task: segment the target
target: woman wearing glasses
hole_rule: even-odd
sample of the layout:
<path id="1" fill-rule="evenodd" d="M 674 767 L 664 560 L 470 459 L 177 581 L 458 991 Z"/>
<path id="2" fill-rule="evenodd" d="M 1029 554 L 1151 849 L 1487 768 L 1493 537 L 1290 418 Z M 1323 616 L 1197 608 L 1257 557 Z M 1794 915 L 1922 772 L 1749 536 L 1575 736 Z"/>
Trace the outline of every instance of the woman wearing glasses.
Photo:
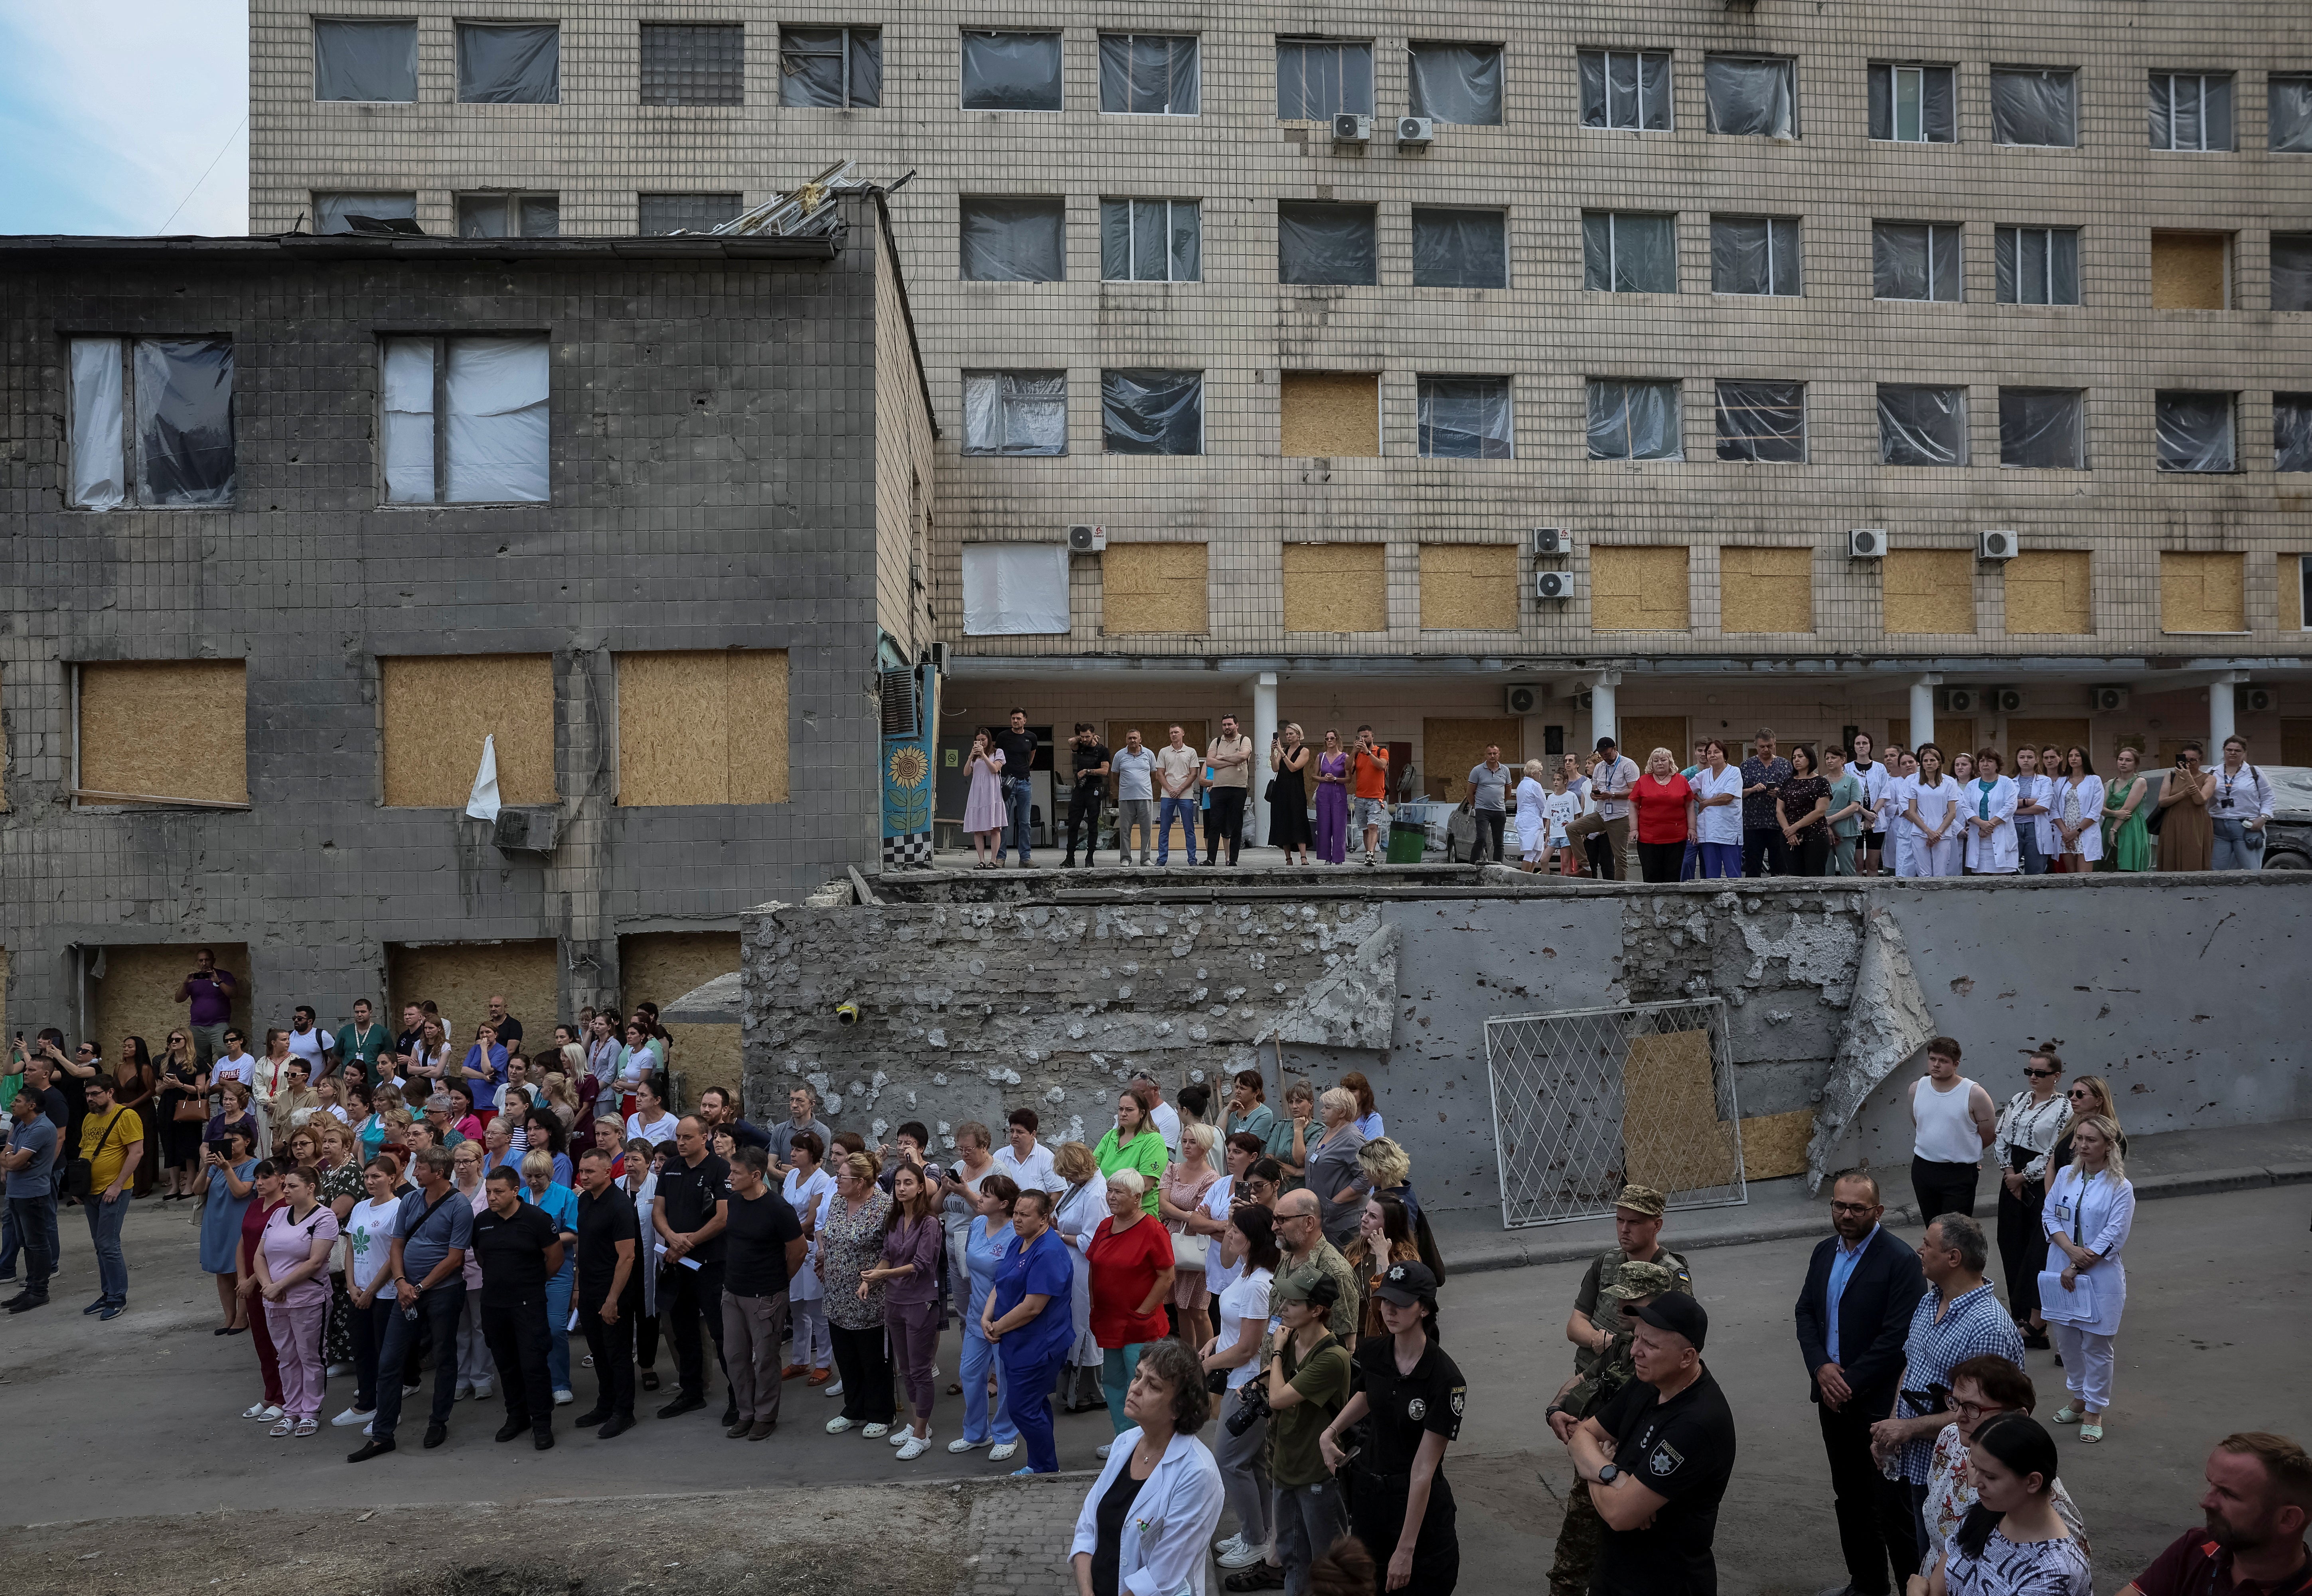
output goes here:
<path id="1" fill-rule="evenodd" d="M 2050 1344 L 2038 1311 L 2037 1276 L 2045 1253 L 2042 1217 L 2049 1156 L 2071 1121 L 2071 1103 L 2058 1090 L 2064 1066 L 2053 1052 L 2036 1052 L 2027 1057 L 2025 1070 L 2028 1089 L 2011 1097 L 2000 1113 L 1993 1144 L 2002 1181 L 1998 1201 L 1997 1237 L 2010 1314 L 2023 1333 L 2026 1346 L 2045 1349 Z"/>

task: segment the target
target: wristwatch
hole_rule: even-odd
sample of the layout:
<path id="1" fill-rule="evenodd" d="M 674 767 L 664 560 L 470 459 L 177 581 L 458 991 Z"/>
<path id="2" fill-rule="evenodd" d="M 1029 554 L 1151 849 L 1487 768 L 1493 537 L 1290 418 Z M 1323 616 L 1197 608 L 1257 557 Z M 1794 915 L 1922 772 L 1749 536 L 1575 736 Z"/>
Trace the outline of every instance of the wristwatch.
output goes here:
<path id="1" fill-rule="evenodd" d="M 1610 1485 L 1622 1472 L 1615 1462 L 1608 1461 L 1600 1466 L 1598 1476 L 1598 1483 L 1601 1485 Z"/>

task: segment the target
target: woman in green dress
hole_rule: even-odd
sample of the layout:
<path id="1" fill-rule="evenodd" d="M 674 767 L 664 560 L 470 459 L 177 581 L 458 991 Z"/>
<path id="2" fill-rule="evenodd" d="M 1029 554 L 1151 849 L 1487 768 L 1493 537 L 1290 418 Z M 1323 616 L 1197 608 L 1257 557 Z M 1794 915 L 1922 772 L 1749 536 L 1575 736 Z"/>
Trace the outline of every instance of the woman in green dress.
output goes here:
<path id="1" fill-rule="evenodd" d="M 1158 1185 L 1169 1162 L 1169 1153 L 1152 1117 L 1155 1097 L 1148 1086 L 1134 1082 L 1119 1093 L 1117 1124 L 1107 1131 L 1093 1152 L 1103 1179 L 1123 1169 L 1132 1169 L 1142 1176 L 1145 1188 L 1143 1199 L 1143 1211 L 1152 1215 L 1157 1212 Z"/>
<path id="2" fill-rule="evenodd" d="M 2142 810 L 2148 789 L 2147 781 L 2137 773 L 2140 757 L 2136 749 L 2122 748 L 2117 754 L 2118 772 L 2106 788 L 2103 826 L 2105 834 L 2102 867 L 2121 872 L 2148 872 L 2154 868 L 2153 849 Z"/>

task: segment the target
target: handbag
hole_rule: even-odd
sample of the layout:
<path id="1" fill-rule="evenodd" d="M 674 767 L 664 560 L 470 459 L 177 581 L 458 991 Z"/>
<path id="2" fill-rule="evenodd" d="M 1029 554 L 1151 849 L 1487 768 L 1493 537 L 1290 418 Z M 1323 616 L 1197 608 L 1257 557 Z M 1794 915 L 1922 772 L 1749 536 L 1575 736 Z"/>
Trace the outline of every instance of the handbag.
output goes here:
<path id="1" fill-rule="evenodd" d="M 188 1092 L 180 1096 L 174 1106 L 171 1116 L 172 1122 L 188 1123 L 204 1123 L 208 1117 L 206 1105 L 199 1096 Z"/>
<path id="2" fill-rule="evenodd" d="M 1174 1265 L 1176 1269 L 1203 1271 L 1206 1267 L 1211 1238 L 1182 1232 L 1172 1234 Z"/>

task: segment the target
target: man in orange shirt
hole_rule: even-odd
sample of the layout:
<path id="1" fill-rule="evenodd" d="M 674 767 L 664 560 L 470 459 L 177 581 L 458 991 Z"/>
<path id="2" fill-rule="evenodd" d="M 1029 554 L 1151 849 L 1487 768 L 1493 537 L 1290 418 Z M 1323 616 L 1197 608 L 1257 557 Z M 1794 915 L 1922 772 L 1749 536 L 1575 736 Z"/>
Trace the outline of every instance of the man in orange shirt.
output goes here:
<path id="1" fill-rule="evenodd" d="M 1380 834 L 1388 823 L 1388 750 L 1375 743 L 1371 724 L 1360 724 L 1353 757 L 1353 824 L 1362 828 L 1366 866 L 1378 864 L 1377 845 Z"/>

